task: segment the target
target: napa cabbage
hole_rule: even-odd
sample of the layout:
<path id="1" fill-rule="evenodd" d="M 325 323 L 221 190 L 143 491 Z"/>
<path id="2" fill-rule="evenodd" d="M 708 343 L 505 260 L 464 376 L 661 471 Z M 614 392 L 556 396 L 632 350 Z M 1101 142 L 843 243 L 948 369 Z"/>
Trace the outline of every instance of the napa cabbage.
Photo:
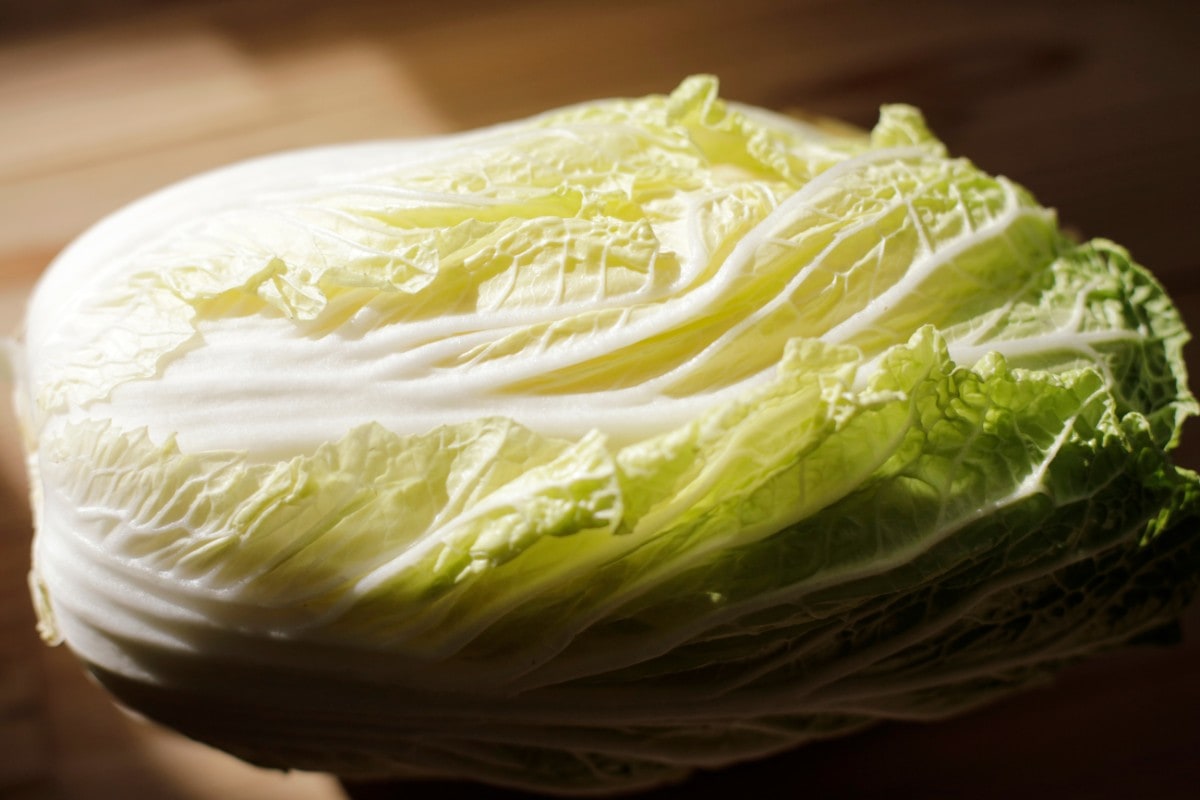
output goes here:
<path id="1" fill-rule="evenodd" d="M 887 105 L 869 134 L 808 124 L 720 100 L 713 78 L 693 77 L 668 96 L 588 103 L 482 131 L 422 140 L 339 146 L 261 158 L 180 183 L 114 214 L 68 248 L 42 278 L 30 306 L 16 367 L 37 526 L 31 580 L 44 638 L 65 643 L 124 704 L 255 763 L 364 776 L 434 774 L 571 794 L 629 790 L 893 719 L 931 719 L 962 711 L 1042 679 L 1065 663 L 1158 630 L 1176 618 L 1200 575 L 1196 475 L 1171 463 L 1182 421 L 1195 411 L 1180 351 L 1189 334 L 1163 288 L 1116 243 L 1072 240 L 1024 188 L 950 155 L 913 107 Z"/>

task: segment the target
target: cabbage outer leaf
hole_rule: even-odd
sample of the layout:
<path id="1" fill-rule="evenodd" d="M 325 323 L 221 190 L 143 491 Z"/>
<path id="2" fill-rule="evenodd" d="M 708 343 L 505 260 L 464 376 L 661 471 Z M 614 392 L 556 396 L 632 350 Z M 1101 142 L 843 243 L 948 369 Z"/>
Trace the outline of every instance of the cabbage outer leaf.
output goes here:
<path id="1" fill-rule="evenodd" d="M 1060 665 L 1171 622 L 1198 583 L 1197 476 L 1169 462 L 1183 420 L 1195 410 L 1180 352 L 1188 333 L 1159 284 L 1111 241 L 1071 242 L 1024 189 L 948 155 L 912 107 L 888 106 L 870 135 L 838 135 L 718 100 L 713 79 L 695 77 L 669 96 L 589 104 L 454 139 L 297 155 L 200 179 L 115 216 L 66 253 L 38 290 L 28 320 L 26 408 L 38 525 L 32 582 L 46 639 L 67 641 L 126 703 L 256 762 L 343 772 L 455 775 L 552 791 L 590 792 L 645 785 L 891 718 L 927 719 L 959 711 L 1040 679 Z"/>

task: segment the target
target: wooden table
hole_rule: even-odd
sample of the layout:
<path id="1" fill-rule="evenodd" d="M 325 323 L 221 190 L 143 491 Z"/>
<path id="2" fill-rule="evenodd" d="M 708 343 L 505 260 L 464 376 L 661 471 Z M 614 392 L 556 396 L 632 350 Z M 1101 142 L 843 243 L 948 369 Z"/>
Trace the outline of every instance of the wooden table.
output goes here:
<path id="1" fill-rule="evenodd" d="M 14 330 L 27 288 L 54 253 L 97 218 L 148 191 L 205 168 L 278 149 L 354 139 L 395 137 L 468 128 L 594 97 L 667 91 L 689 72 L 718 73 L 726 96 L 779 109 L 804 109 L 869 126 L 881 102 L 901 100 L 920 105 L 952 150 L 1024 183 L 1079 231 L 1119 240 L 1161 276 L 1195 327 L 1200 323 L 1200 155 L 1200 66 L 1197 15 L 1185 2 L 1006 3 L 728 2 L 446 2 L 416 5 L 360 2 L 186 2 L 51 0 L 0 8 L 0 328 Z M 1181 648 L 1124 652 L 1071 669 L 1055 685 L 941 725 L 888 727 L 716 775 L 661 796 L 732 796 L 765 779 L 790 792 L 838 797 L 1193 797 L 1200 791 L 1200 619 L 1192 612 Z M 4 408 L 0 429 L 0 795 L 7 798 L 281 798 L 387 797 L 380 787 L 342 787 L 330 777 L 265 772 L 122 715 L 82 674 L 66 649 L 49 650 L 36 641 L 25 585 L 30 522 L 12 420 Z M 501 797 L 488 789 L 413 785 L 404 797 Z M 1194 429 L 1179 458 L 1198 467 L 1200 455 Z"/>

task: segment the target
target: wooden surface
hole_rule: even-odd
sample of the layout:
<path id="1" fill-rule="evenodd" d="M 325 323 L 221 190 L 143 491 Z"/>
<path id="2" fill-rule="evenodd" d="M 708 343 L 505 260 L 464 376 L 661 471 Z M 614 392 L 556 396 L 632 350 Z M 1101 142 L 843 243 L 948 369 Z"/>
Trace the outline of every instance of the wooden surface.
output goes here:
<path id="1" fill-rule="evenodd" d="M 355 139 L 393 137 L 469 128 L 588 98 L 669 90 L 688 72 L 716 72 L 727 96 L 779 109 L 806 109 L 868 126 L 882 101 L 918 103 L 952 150 L 1024 183 L 1080 232 L 1117 239 L 1161 276 L 1195 328 L 1200 326 L 1200 226 L 1195 222 L 1200 172 L 1199 13 L 1187 2 L 996 3 L 944 2 L 623 2 L 255 3 L 50 0 L 0 4 L 0 329 L 15 329 L 26 289 L 55 252 L 95 220 L 145 192 L 205 168 L 282 148 Z M 823 797 L 970 796 L 1194 797 L 1200 782 L 1200 620 L 1191 613 L 1182 647 L 1121 652 L 1069 671 L 1055 685 L 944 724 L 888 727 L 717 775 L 661 796 L 731 796 L 764 779 Z M 0 411 L 0 798 L 265 798 L 490 797 L 499 793 L 460 787 L 343 787 L 327 776 L 264 772 L 123 715 L 81 673 L 68 652 L 38 643 L 25 588 L 30 523 L 12 419 Z M 1200 466 L 1195 430 L 1179 455 L 1189 466 Z"/>

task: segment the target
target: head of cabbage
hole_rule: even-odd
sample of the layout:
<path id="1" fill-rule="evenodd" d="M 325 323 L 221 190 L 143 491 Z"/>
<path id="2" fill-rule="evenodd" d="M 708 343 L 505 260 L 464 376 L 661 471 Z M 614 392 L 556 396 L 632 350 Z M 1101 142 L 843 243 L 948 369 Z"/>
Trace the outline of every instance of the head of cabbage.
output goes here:
<path id="1" fill-rule="evenodd" d="M 1180 352 L 1188 333 L 1159 284 L 1111 241 L 1073 242 L 1025 190 L 948 154 L 913 107 L 887 106 L 869 135 L 828 130 L 718 99 L 713 78 L 691 78 L 669 95 L 585 104 L 479 132 L 425 140 L 335 147 L 258 159 L 176 185 L 113 215 L 67 249 L 42 279 L 27 314 L 17 401 L 25 425 L 37 525 L 31 581 L 45 639 L 65 642 L 126 705 L 255 763 L 364 776 L 447 775 L 564 794 L 628 790 L 892 719 L 929 719 L 967 709 L 1174 620 L 1198 583 L 1197 477 L 1169 460 L 1182 420 L 1195 411 Z"/>

